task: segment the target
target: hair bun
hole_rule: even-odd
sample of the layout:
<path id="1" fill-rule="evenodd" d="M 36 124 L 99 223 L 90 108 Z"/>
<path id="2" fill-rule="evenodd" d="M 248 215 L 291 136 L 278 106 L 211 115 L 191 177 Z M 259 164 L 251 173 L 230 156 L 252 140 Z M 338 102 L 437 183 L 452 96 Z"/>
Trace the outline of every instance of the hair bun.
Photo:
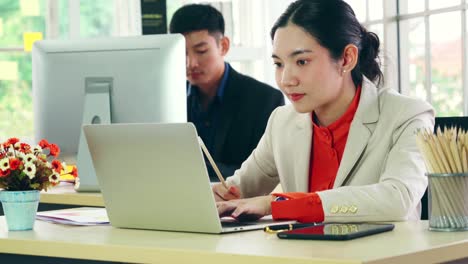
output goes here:
<path id="1" fill-rule="evenodd" d="M 383 76 L 380 69 L 381 63 L 380 64 L 379 54 L 380 42 L 379 38 L 376 34 L 372 32 L 368 32 L 365 28 L 362 28 L 361 39 L 361 50 L 359 56 L 359 68 L 363 74 L 378 85 L 380 85 L 383 80 Z"/>
<path id="2" fill-rule="evenodd" d="M 378 57 L 380 45 L 380 41 L 378 36 L 373 32 L 370 32 L 364 29 L 363 33 L 362 34 L 362 47 L 363 51 L 369 51 L 369 55 L 372 56 L 372 59 L 376 59 Z"/>

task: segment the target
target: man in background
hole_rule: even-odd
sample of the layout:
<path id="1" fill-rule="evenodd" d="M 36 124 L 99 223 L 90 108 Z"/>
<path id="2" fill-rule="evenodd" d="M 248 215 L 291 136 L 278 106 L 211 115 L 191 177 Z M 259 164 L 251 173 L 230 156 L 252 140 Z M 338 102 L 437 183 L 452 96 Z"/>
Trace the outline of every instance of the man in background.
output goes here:
<path id="1" fill-rule="evenodd" d="M 223 60 L 230 47 L 230 39 L 224 35 L 225 27 L 224 19 L 221 13 L 212 6 L 199 4 L 191 4 L 182 7 L 175 12 L 170 23 L 170 32 L 184 34 L 186 41 L 187 75 L 188 82 L 187 97 L 188 121 L 194 123 L 200 136 L 213 157 L 223 176 L 231 176 L 234 172 L 255 148 L 265 130 L 268 119 L 271 113 L 277 106 L 284 105 L 284 98 L 281 92 L 266 84 L 239 73 L 228 63 Z M 217 177 L 209 163 L 207 163 L 211 181 L 217 181 Z"/>

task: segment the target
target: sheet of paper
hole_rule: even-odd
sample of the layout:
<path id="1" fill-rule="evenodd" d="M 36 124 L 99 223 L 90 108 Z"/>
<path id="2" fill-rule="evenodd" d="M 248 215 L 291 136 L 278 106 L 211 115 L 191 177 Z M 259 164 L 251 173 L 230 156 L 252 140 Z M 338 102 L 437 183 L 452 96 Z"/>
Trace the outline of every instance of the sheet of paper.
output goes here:
<path id="1" fill-rule="evenodd" d="M 38 212 L 36 218 L 36 219 L 44 221 L 62 224 L 75 225 L 109 225 L 109 220 L 105 208 L 79 207 L 80 208 L 75 208 L 59 210 Z"/>

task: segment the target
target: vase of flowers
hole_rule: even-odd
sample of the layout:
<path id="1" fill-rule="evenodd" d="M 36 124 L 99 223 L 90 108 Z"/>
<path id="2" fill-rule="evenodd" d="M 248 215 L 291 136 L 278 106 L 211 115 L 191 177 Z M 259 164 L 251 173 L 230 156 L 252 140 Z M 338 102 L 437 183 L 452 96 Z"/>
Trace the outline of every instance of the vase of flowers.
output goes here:
<path id="1" fill-rule="evenodd" d="M 41 190 L 46 190 L 58 184 L 60 176 L 66 166 L 57 159 L 60 152 L 59 146 L 50 143 L 43 139 L 33 148 L 28 144 L 20 142 L 18 138 L 10 138 L 5 142 L 0 144 L 0 190 L 0 199 L 7 222 L 8 230 L 31 230 L 34 224 Z M 75 169 L 73 173 L 77 173 Z"/>

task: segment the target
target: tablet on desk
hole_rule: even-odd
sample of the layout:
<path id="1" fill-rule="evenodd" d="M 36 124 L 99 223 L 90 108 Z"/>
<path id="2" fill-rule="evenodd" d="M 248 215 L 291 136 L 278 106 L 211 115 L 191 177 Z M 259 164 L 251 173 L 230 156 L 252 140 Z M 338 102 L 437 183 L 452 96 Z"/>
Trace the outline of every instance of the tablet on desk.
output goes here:
<path id="1" fill-rule="evenodd" d="M 322 240 L 347 240 L 379 233 L 394 230 L 394 224 L 368 223 L 327 223 L 325 224 L 321 224 L 314 226 L 303 228 L 296 229 L 288 231 L 278 233 L 277 236 L 283 239 L 299 239 Z"/>

